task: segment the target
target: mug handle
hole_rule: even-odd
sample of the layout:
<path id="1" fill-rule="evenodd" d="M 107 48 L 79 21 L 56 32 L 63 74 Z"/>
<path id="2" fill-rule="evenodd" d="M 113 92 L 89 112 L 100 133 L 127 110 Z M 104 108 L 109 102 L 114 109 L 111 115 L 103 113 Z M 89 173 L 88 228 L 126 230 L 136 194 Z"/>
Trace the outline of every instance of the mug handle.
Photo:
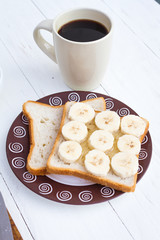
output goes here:
<path id="1" fill-rule="evenodd" d="M 46 30 L 52 33 L 52 29 L 53 21 L 54 20 L 48 19 L 46 20 L 45 20 L 39 23 L 34 30 L 33 35 L 35 41 L 41 50 L 50 58 L 56 63 L 57 63 L 57 60 L 56 59 L 54 46 L 53 46 L 45 40 L 42 36 L 40 32 L 41 29 Z"/>

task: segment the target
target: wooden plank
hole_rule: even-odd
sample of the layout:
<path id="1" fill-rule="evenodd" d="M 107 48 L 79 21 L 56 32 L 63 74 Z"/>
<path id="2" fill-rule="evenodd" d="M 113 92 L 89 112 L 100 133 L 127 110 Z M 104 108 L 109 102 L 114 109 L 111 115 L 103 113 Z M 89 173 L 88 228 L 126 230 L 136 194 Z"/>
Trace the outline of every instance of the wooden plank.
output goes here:
<path id="1" fill-rule="evenodd" d="M 14 239 L 20 240 L 22 239 L 21 236 L 24 236 L 24 240 L 26 239 L 31 240 L 33 240 L 34 239 L 28 227 L 25 222 L 23 217 L 20 211 L 19 206 L 15 201 L 15 200 L 10 191 L 7 185 L 2 176 L 2 174 L 0 174 L 0 190 L 2 193 L 5 203 L 7 210 L 8 208 L 9 216 L 11 221 L 12 227 L 13 225 L 13 218 L 14 220 L 14 228 L 12 229 L 14 236 L 19 237 Z M 16 229 L 16 233 L 15 231 Z M 20 236 L 20 232 L 21 234 Z"/>
<path id="2" fill-rule="evenodd" d="M 154 54 L 160 58 L 160 50 L 159 46 L 160 40 L 160 5 L 155 2 L 156 1 L 150 0 L 147 1 L 143 0 L 137 0 L 133 1 L 121 0 L 122 1 L 114 0 L 104 0 L 104 3 L 115 13 L 132 32 L 136 35 L 138 39 L 144 43 Z"/>
<path id="3" fill-rule="evenodd" d="M 14 176 L 7 162 L 5 151 L 5 140 L 10 126 L 17 114 L 21 111 L 23 102 L 26 101 L 26 97 L 33 98 L 38 98 L 38 96 L 25 77 L 8 51 L 0 40 L 0 48 L 1 56 L 0 61 L 0 65 L 3 71 L 3 76 L 0 97 L 1 118 L 0 121 L 1 126 L 0 133 L 0 143 L 1 141 L 0 149 L 1 153 L 0 176 L 0 188 L 3 194 L 10 215 L 13 219 L 12 224 L 14 220 L 15 224 L 14 229 L 13 227 L 14 236 L 18 236 L 20 240 L 20 235 L 18 235 L 18 231 L 15 226 L 17 226 L 21 234 L 28 240 L 33 239 L 33 237 L 25 221 L 25 219 L 20 210 L 18 201 L 16 201 L 14 197 L 14 193 L 12 188 L 13 182 L 17 186 L 14 180 Z M 12 177 L 12 184 L 11 181 L 8 185 L 8 176 L 10 179 L 10 174 Z"/>

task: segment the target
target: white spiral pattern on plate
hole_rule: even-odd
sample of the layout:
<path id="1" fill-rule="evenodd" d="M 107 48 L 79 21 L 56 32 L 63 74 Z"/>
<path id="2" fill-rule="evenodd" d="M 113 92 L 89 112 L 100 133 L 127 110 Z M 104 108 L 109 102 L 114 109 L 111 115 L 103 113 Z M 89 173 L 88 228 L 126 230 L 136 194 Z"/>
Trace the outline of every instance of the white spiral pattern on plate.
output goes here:
<path id="1" fill-rule="evenodd" d="M 13 143 L 10 143 L 9 146 L 9 150 L 14 153 L 19 153 L 23 151 L 23 147 L 22 144 L 21 144 L 17 142 Z"/>
<path id="2" fill-rule="evenodd" d="M 23 124 L 28 125 L 29 125 L 29 122 L 26 116 L 23 114 L 22 116 L 22 120 Z"/>
<path id="3" fill-rule="evenodd" d="M 63 190 L 65 191 L 60 191 L 62 192 L 58 191 L 56 195 L 56 197 L 59 199 L 57 200 L 64 201 L 70 201 L 68 200 L 72 199 L 72 195 L 71 192 L 67 191 Z"/>
<path id="4" fill-rule="evenodd" d="M 122 108 L 118 110 L 117 111 L 118 115 L 121 117 L 126 116 L 130 114 L 130 110 L 129 109 L 124 107 L 125 108 Z"/>
<path id="5" fill-rule="evenodd" d="M 143 167 L 140 165 L 139 164 L 137 174 L 141 174 L 143 171 Z"/>
<path id="6" fill-rule="evenodd" d="M 85 191 L 80 192 L 78 196 L 81 201 L 84 202 L 90 202 L 93 198 L 92 192 L 87 190 Z"/>
<path id="7" fill-rule="evenodd" d="M 141 144 L 143 145 L 143 144 L 147 143 L 148 139 L 148 136 L 146 135 L 143 140 Z"/>
<path id="8" fill-rule="evenodd" d="M 16 126 L 13 130 L 14 136 L 18 138 L 24 138 L 22 137 L 26 136 L 26 130 L 21 126 Z"/>
<path id="9" fill-rule="evenodd" d="M 106 98 L 108 99 L 105 99 L 106 104 L 106 108 L 107 110 L 111 110 L 114 106 L 114 103 L 112 99 L 110 98 Z"/>
<path id="10" fill-rule="evenodd" d="M 80 97 L 78 93 L 74 92 L 70 93 L 68 96 L 68 100 L 71 101 L 79 102 L 80 101 Z"/>
<path id="11" fill-rule="evenodd" d="M 146 150 L 142 148 L 141 149 L 139 155 L 139 160 L 145 160 L 148 156 L 148 154 Z"/>
<path id="12" fill-rule="evenodd" d="M 41 183 L 43 184 L 40 184 L 38 188 L 39 188 L 39 192 L 44 195 L 46 195 L 50 194 L 53 190 L 52 186 L 50 184 L 46 183 Z"/>
<path id="13" fill-rule="evenodd" d="M 49 104 L 52 106 L 58 106 L 62 105 L 62 99 L 59 97 L 50 97 L 49 100 Z"/>
<path id="14" fill-rule="evenodd" d="M 15 168 L 20 169 L 24 167 L 25 167 L 25 159 L 21 157 L 16 157 L 12 159 L 12 166 Z"/>
<path id="15" fill-rule="evenodd" d="M 111 197 L 115 194 L 115 190 L 109 187 L 102 187 L 100 191 L 103 197 L 107 198 Z"/>
<path id="16" fill-rule="evenodd" d="M 97 98 L 97 95 L 94 93 L 90 93 L 86 96 L 86 100 L 90 99 Z"/>
<path id="17" fill-rule="evenodd" d="M 27 171 L 23 173 L 23 180 L 27 183 L 32 183 L 36 181 L 37 177 L 36 175 L 33 175 Z"/>

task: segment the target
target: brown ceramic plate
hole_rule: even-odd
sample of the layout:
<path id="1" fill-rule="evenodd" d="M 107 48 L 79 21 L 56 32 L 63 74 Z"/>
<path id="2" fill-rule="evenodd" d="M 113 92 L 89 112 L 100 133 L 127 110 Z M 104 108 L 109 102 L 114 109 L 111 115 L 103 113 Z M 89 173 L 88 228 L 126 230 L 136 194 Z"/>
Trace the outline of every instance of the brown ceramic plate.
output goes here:
<path id="1" fill-rule="evenodd" d="M 9 131 L 6 144 L 6 149 L 8 161 L 11 168 L 14 173 L 19 180 L 27 187 L 31 190 L 39 195 L 51 200 L 58 202 L 69 204 L 79 205 L 90 204 L 98 203 L 110 200 L 121 195 L 122 193 L 111 188 L 90 182 L 76 177 L 60 175 L 42 176 L 35 176 L 29 173 L 26 169 L 26 161 L 29 150 L 29 144 L 28 121 L 24 115 L 21 112 L 14 121 Z M 124 116 L 130 114 L 137 114 L 129 107 L 123 103 L 109 96 L 97 93 L 80 91 L 69 91 L 67 92 L 62 92 L 47 96 L 38 100 L 38 101 L 55 106 L 64 104 L 68 101 L 82 101 L 86 99 L 94 98 L 99 97 L 104 97 L 106 104 L 106 109 L 116 111 L 120 116 Z M 145 173 L 149 165 L 151 159 L 152 149 L 152 144 L 151 139 L 149 131 L 143 140 L 139 157 L 138 182 Z"/>

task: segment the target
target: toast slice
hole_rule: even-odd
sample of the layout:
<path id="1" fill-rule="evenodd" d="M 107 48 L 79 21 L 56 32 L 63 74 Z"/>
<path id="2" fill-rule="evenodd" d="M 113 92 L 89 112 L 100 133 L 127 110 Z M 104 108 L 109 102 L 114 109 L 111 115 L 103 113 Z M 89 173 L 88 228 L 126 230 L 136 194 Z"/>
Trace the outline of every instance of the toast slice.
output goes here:
<path id="1" fill-rule="evenodd" d="M 64 106 L 51 106 L 47 104 L 42 103 L 33 101 L 28 101 L 23 104 L 23 111 L 24 115 L 28 118 L 29 122 L 30 145 L 30 150 L 27 159 L 27 170 L 34 175 L 43 175 L 47 174 L 46 166 L 48 158 L 50 154 L 52 149 L 60 127 L 63 111 Z M 97 110 L 101 111 L 106 110 L 106 106 L 105 101 L 103 97 L 98 97 L 100 98 L 90 99 L 85 101 Z"/>
<path id="2" fill-rule="evenodd" d="M 113 173 L 112 169 L 111 168 L 106 177 L 100 177 L 92 174 L 87 171 L 84 165 L 84 162 L 85 156 L 88 152 L 90 150 L 88 146 L 88 138 L 81 144 L 82 150 L 82 155 L 80 159 L 75 162 L 71 163 L 66 163 L 59 158 L 58 153 L 59 145 L 65 140 L 62 135 L 61 132 L 63 125 L 70 121 L 68 117 L 68 113 L 70 109 L 70 107 L 75 103 L 71 102 L 67 102 L 64 107 L 64 109 L 60 129 L 58 134 L 53 148 L 48 160 L 47 165 L 47 170 L 49 173 L 60 174 L 71 175 L 86 179 L 86 180 L 90 180 L 96 183 L 102 184 L 124 192 L 130 192 L 135 190 L 136 183 L 137 177 L 137 173 L 133 176 L 127 178 L 123 178 L 119 177 Z M 94 122 L 95 121 L 91 121 L 93 122 L 87 125 L 88 129 L 88 137 L 90 136 L 93 131 L 97 130 L 97 128 Z M 108 154 L 110 158 L 111 159 L 113 155 L 119 152 L 116 141 L 115 140 L 113 151 L 112 150 L 110 154 Z M 148 130 L 149 124 L 147 120 L 145 120 L 146 122 L 146 126 L 144 134 L 140 138 L 141 143 Z M 119 136 L 122 134 L 119 130 L 116 134 L 115 132 L 114 138 L 118 140 Z"/>

